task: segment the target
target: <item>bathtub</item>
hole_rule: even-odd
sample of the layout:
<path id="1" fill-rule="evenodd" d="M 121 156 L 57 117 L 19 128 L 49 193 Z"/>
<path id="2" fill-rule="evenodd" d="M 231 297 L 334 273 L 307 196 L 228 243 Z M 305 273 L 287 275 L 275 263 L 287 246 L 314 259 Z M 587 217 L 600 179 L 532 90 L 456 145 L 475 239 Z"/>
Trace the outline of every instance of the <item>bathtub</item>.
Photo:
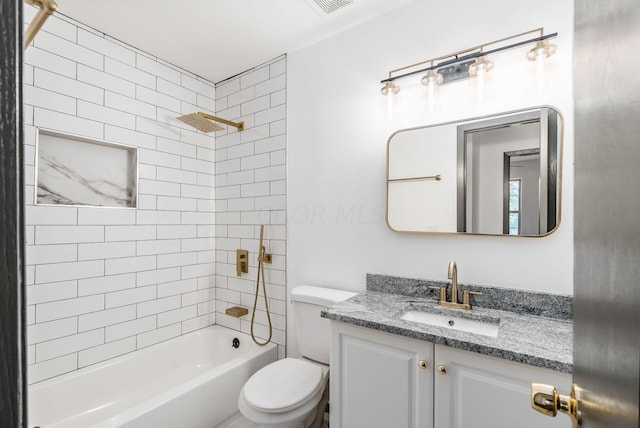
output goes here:
<path id="1" fill-rule="evenodd" d="M 242 386 L 255 371 L 277 359 L 277 347 L 272 344 L 262 347 L 255 345 L 250 336 L 219 326 L 211 326 L 112 360 L 32 385 L 28 393 L 29 418 L 27 427 L 58 428 L 108 428 L 115 427 L 138 428 L 155 427 L 178 428 L 214 428 L 237 412 L 237 398 Z M 237 336 L 241 345 L 235 350 L 231 344 Z"/>

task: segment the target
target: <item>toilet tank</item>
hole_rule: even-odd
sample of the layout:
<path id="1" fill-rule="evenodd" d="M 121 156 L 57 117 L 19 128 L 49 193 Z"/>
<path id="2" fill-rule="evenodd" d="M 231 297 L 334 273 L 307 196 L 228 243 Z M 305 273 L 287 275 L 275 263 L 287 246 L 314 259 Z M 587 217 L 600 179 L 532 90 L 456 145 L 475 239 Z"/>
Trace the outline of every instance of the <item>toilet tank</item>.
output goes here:
<path id="1" fill-rule="evenodd" d="M 299 352 L 304 356 L 320 363 L 329 364 L 330 336 L 330 321 L 320 316 L 320 311 L 356 295 L 357 293 L 349 291 L 315 286 L 299 286 L 292 289 L 291 298 L 295 320 L 297 341 Z"/>

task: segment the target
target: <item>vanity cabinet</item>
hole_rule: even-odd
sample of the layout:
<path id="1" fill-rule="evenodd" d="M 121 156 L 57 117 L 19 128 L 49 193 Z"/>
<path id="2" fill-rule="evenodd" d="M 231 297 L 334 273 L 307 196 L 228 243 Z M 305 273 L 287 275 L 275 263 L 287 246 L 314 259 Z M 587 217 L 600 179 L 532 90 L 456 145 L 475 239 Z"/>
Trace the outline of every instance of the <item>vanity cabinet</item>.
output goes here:
<path id="1" fill-rule="evenodd" d="M 461 350 L 436 344 L 434 363 L 435 370 L 434 389 L 434 427 L 439 428 L 541 428 L 564 428 L 568 427 L 566 418 L 550 418 L 533 410 L 530 404 L 530 386 L 532 382 L 537 382 L 555 385 L 559 391 L 570 391 L 572 380 L 570 375 Z"/>
<path id="2" fill-rule="evenodd" d="M 332 428 L 404 428 L 513 428 L 566 427 L 566 420 L 546 417 L 530 408 L 530 383 L 537 382 L 552 384 L 562 391 L 569 390 L 571 385 L 570 375 L 426 342 L 332 321 L 331 375 L 330 390 L 330 424 Z"/>
<path id="3" fill-rule="evenodd" d="M 335 428 L 387 428 L 394 427 L 429 428 L 433 426 L 433 369 L 431 365 L 433 360 L 433 344 L 407 339 L 399 336 L 336 322 L 332 322 L 332 332 L 330 398 L 330 427 Z"/>

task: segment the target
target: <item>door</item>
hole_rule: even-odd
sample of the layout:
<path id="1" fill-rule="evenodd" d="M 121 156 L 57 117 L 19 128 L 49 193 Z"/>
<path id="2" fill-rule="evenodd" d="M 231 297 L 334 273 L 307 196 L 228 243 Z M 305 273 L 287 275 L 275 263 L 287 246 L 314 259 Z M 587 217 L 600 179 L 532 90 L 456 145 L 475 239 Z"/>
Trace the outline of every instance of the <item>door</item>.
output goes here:
<path id="1" fill-rule="evenodd" d="M 640 70 L 640 2 L 636 0 L 576 0 L 574 52 L 575 154 L 574 293 L 574 383 L 581 392 L 583 428 L 638 427 L 640 349 L 640 77 L 628 70 Z"/>
<path id="2" fill-rule="evenodd" d="M 575 130 L 574 315 L 574 384 L 581 427 L 587 428 L 635 428 L 639 427 L 640 367 L 640 214 L 640 143 L 640 80 L 637 73 L 629 74 L 628 70 L 640 70 L 640 58 L 637 54 L 637 47 L 640 42 L 640 3 L 636 0 L 575 0 L 574 68 Z"/>
<path id="3" fill-rule="evenodd" d="M 25 363 L 24 322 L 23 318 L 24 310 L 23 294 L 24 286 L 24 273 L 22 258 L 24 246 L 22 234 L 22 181 L 21 177 L 22 163 L 22 105 L 20 88 L 22 72 L 22 3 L 17 1 L 3 1 L 0 16 L 0 57 L 2 61 L 0 72 L 0 248 L 0 427 L 21 427 L 25 422 L 26 408 L 23 404 L 23 397 L 26 386 L 24 369 Z"/>

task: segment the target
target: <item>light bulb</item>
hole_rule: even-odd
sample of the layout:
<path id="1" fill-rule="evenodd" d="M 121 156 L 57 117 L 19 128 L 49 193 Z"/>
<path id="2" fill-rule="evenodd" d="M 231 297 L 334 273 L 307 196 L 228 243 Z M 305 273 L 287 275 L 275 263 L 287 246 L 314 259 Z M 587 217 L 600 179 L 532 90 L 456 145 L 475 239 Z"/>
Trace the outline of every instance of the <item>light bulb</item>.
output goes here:
<path id="1" fill-rule="evenodd" d="M 443 76 L 435 70 L 431 69 L 433 70 L 428 70 L 421 80 L 421 83 L 429 88 L 434 88 L 442 84 L 443 80 Z"/>
<path id="2" fill-rule="evenodd" d="M 489 60 L 484 56 L 480 56 L 475 59 L 474 63 L 469 66 L 468 70 L 470 77 L 475 77 L 476 85 L 476 97 L 478 102 L 483 102 L 485 95 L 485 74 L 493 68 L 493 61 Z"/>
<path id="3" fill-rule="evenodd" d="M 396 96 L 400 91 L 400 87 L 392 82 L 394 81 L 387 81 L 381 89 L 381 94 L 386 96 L 386 100 L 387 118 L 393 118 L 395 108 Z"/>
<path id="4" fill-rule="evenodd" d="M 394 81 L 387 81 L 382 87 L 380 91 L 382 95 L 387 96 L 392 96 L 398 94 L 400 90 L 399 86 L 394 83 L 392 82 Z"/>
<path id="5" fill-rule="evenodd" d="M 480 56 L 475 59 L 474 63 L 470 65 L 468 69 L 469 75 L 473 77 L 475 76 L 479 76 L 493 69 L 494 64 L 493 61 L 489 60 L 484 56 Z"/>
<path id="6" fill-rule="evenodd" d="M 534 47 L 530 49 L 527 55 L 528 60 L 533 61 L 543 60 L 551 56 L 555 53 L 556 49 L 555 45 L 551 44 L 546 40 L 541 41 L 537 41 Z"/>

